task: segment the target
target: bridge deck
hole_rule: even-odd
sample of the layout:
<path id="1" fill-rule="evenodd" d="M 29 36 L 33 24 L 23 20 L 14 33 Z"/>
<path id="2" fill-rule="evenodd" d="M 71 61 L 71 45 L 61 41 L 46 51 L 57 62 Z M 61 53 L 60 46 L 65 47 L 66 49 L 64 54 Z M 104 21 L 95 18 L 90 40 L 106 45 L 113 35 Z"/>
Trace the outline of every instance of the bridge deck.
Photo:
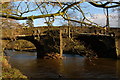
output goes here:
<path id="1" fill-rule="evenodd" d="M 70 27 L 70 30 L 71 34 L 79 34 L 94 35 L 104 35 L 109 36 L 109 33 L 113 33 L 117 36 L 120 36 L 120 28 L 111 28 L 106 30 L 105 28 L 99 27 L 84 27 L 86 26 L 80 27 L 76 27 L 62 26 L 58 26 L 52 27 L 54 26 L 47 27 L 43 26 L 45 27 L 34 27 L 22 28 L 18 28 L 6 29 L 2 29 L 2 38 L 9 38 L 7 37 L 12 38 L 14 38 L 18 36 L 18 37 L 22 36 L 20 37 L 26 36 L 45 35 L 46 33 L 44 32 L 48 31 L 52 31 L 50 30 L 55 31 L 59 31 L 61 28 L 63 31 L 62 30 L 63 34 L 68 34 L 69 30 Z M 107 31 L 108 30 L 110 31 Z"/>

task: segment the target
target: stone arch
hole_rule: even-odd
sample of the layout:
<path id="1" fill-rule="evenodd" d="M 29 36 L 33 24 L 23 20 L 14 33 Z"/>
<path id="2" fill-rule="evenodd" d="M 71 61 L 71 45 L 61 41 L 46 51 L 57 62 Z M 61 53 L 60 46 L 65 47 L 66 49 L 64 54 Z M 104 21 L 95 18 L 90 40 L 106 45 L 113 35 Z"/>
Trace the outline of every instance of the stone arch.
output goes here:
<path id="1" fill-rule="evenodd" d="M 25 47 L 30 48 L 32 46 L 33 48 L 33 45 L 35 49 L 35 45 L 30 41 L 22 39 L 18 39 L 20 40 L 10 40 L 6 43 L 5 50 L 7 46 L 7 49 L 12 49 L 13 47 L 16 51 L 17 50 L 24 48 L 22 47 L 27 48 Z M 27 44 L 25 43 L 28 42 Z M 17 44 L 17 45 L 16 46 L 16 44 Z M 24 45 L 21 45 L 22 44 Z"/>
<path id="2" fill-rule="evenodd" d="M 98 57 L 105 58 L 116 58 L 117 57 L 116 53 L 115 44 L 114 38 L 108 36 L 94 35 L 79 35 L 77 39 L 78 40 L 84 42 L 85 46 L 88 47 L 88 48 L 93 50 L 98 56 Z"/>
<path id="3" fill-rule="evenodd" d="M 3 52 L 7 46 L 7 44 L 8 44 L 14 41 L 21 40 L 25 40 L 30 42 L 36 47 L 37 55 L 38 58 L 42 57 L 46 54 L 44 54 L 45 52 L 44 47 L 39 40 L 35 39 L 33 38 L 35 37 L 21 37 L 19 38 L 15 39 L 17 40 L 9 40 L 4 47 Z"/>
<path id="4" fill-rule="evenodd" d="M 44 56 L 45 54 L 44 45 L 41 44 L 41 42 L 35 39 L 30 39 L 32 40 L 27 40 L 29 41 L 35 45 L 37 53 L 37 57 L 39 58 Z"/>

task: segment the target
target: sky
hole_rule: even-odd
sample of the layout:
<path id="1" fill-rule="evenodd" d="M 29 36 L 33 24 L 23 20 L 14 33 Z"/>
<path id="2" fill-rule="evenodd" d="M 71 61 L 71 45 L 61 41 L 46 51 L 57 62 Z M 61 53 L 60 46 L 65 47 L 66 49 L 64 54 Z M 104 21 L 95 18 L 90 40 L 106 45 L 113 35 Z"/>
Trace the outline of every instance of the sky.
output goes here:
<path id="1" fill-rule="evenodd" d="M 87 2 L 82 3 L 80 5 L 81 7 L 85 7 L 86 8 L 82 8 L 84 12 L 85 12 L 88 19 L 102 26 L 105 26 L 106 24 L 106 17 L 103 11 L 103 8 L 97 8 L 91 5 Z M 110 8 L 109 11 L 110 21 L 109 19 L 110 23 L 110 27 L 116 27 L 120 27 L 120 26 L 118 26 L 118 16 L 119 18 L 118 14 L 120 13 L 116 12 L 112 12 L 112 11 Z M 55 23 L 54 21 L 53 26 L 63 26 L 61 25 L 66 24 L 68 23 L 63 21 L 62 22 L 61 17 L 58 16 L 54 17 L 58 19 L 55 19 Z M 41 26 L 47 26 L 44 22 L 46 21 L 42 18 L 43 19 L 35 19 L 34 22 L 34 27 Z M 33 12 L 23 15 L 25 16 L 28 15 L 26 16 L 31 15 L 38 15 L 39 12 Z M 78 18 L 80 17 L 80 13 L 74 12 L 76 13 L 72 12 L 74 13 L 70 13 L 74 15 L 72 16 Z M 18 22 L 22 24 L 22 23 L 26 23 L 26 20 L 19 20 Z M 54 13 L 57 11 L 57 7 L 52 10 Z M 92 16 L 95 16 L 93 17 L 92 17 L 86 13 L 88 13 L 88 12 L 92 14 Z"/>

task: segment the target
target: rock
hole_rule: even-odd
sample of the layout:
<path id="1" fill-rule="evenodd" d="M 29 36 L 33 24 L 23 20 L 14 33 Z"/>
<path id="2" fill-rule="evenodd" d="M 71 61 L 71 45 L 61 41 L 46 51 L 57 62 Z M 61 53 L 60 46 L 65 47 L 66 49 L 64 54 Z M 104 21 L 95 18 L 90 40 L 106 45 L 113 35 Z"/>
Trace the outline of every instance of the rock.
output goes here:
<path id="1" fill-rule="evenodd" d="M 44 59 L 63 59 L 60 55 L 60 54 L 52 52 L 53 53 L 46 53 L 46 56 L 45 54 Z"/>

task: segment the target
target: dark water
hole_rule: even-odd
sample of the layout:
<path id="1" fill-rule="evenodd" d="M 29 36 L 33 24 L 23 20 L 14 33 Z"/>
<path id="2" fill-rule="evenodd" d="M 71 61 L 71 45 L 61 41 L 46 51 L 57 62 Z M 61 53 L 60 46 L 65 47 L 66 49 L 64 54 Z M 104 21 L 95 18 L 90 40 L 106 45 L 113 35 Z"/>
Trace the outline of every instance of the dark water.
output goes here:
<path id="1" fill-rule="evenodd" d="M 36 59 L 36 53 L 34 52 L 16 52 L 15 50 L 15 52 L 8 50 L 10 51 L 5 51 L 11 55 L 12 56 L 8 59 L 11 65 L 16 68 L 18 69 L 25 75 L 32 78 L 56 78 L 60 77 L 67 78 L 107 78 L 105 79 L 112 78 L 120 78 L 120 60 L 108 59 L 101 58 L 97 59 L 95 59 L 91 61 L 85 58 L 78 55 L 73 55 L 63 54 L 64 58 L 63 60 L 55 59 L 54 60 L 50 59 L 45 59 L 47 60 L 41 59 Z"/>

